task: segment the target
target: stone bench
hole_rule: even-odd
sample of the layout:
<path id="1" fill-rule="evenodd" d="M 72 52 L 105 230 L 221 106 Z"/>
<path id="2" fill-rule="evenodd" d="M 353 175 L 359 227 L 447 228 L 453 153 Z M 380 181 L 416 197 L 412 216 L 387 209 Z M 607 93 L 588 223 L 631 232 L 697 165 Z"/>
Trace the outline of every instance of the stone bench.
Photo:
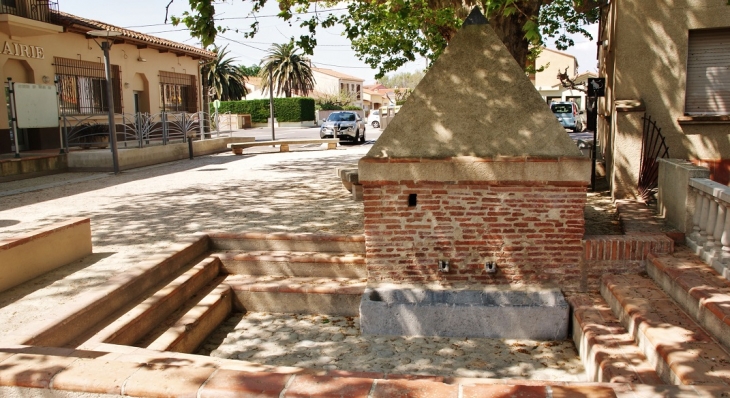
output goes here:
<path id="1" fill-rule="evenodd" d="M 232 150 L 235 155 L 242 155 L 243 149 L 258 146 L 271 146 L 280 145 L 280 152 L 289 152 L 289 145 L 318 144 L 327 144 L 327 149 L 336 149 L 339 139 L 292 139 L 288 140 L 260 141 L 237 143 L 231 143 L 226 146 Z"/>
<path id="2" fill-rule="evenodd" d="M 336 173 L 342 181 L 343 186 L 349 191 L 353 194 L 353 200 L 357 201 L 361 201 L 364 199 L 362 197 L 363 193 L 362 186 L 359 182 L 358 173 L 358 168 L 337 168 Z"/>

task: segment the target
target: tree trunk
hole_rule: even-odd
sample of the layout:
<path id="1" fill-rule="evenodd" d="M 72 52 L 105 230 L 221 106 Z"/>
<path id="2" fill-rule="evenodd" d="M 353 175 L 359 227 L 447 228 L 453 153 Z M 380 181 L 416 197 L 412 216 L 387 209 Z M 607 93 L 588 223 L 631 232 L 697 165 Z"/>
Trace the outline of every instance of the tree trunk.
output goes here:
<path id="1" fill-rule="evenodd" d="M 522 0 L 517 2 L 519 8 L 522 12 L 516 12 L 509 16 L 505 16 L 502 12 L 497 12 L 490 16 L 490 24 L 510 52 L 518 63 L 523 69 L 527 67 L 530 43 L 524 36 L 522 28 L 527 21 L 532 17 L 538 18 L 540 8 L 545 2 L 545 0 Z"/>

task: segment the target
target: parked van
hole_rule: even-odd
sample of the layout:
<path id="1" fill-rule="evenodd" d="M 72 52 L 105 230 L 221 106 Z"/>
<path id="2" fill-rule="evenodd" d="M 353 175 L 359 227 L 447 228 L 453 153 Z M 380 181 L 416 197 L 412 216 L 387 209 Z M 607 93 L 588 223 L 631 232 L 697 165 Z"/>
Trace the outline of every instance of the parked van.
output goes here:
<path id="1" fill-rule="evenodd" d="M 577 104 L 573 102 L 553 102 L 550 106 L 552 111 L 556 116 L 563 127 L 573 132 L 579 132 L 583 130 L 583 124 L 580 116 L 583 112 L 579 110 Z"/>

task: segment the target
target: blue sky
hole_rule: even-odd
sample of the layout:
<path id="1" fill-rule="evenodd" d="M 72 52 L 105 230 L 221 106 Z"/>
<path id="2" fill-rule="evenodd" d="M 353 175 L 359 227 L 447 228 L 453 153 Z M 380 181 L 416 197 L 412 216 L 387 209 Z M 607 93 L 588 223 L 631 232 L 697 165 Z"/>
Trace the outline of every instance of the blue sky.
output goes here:
<path id="1" fill-rule="evenodd" d="M 191 38 L 183 26 L 174 27 L 170 24 L 165 25 L 165 8 L 170 0 L 59 0 L 59 6 L 62 11 L 164 38 L 193 45 L 200 45 L 195 39 Z M 215 41 L 219 45 L 227 45 L 232 56 L 236 57 L 239 63 L 247 65 L 258 64 L 272 43 L 285 43 L 293 36 L 297 37 L 305 32 L 293 21 L 291 28 L 288 23 L 274 16 L 278 13 L 277 1 L 270 0 L 258 17 L 260 28 L 258 35 L 252 39 L 243 38 L 243 34 L 230 31 L 223 34 Z M 366 83 L 374 82 L 375 70 L 358 60 L 347 39 L 341 35 L 342 29 L 337 27 L 326 29 L 319 29 L 317 33 L 318 46 L 311 58 L 315 66 L 335 70 L 365 79 Z M 250 4 L 241 0 L 228 0 L 216 6 L 216 14 L 221 20 L 219 24 L 233 28 L 246 29 L 253 21 L 249 16 Z M 595 55 L 596 45 L 581 36 L 576 38 L 576 46 L 566 51 L 578 58 L 581 72 L 588 70 L 595 70 L 596 64 Z M 174 0 L 170 7 L 170 14 L 180 16 L 188 7 L 188 0 Z M 398 71 L 409 71 L 422 70 L 425 66 L 425 61 L 421 60 L 405 66 Z"/>

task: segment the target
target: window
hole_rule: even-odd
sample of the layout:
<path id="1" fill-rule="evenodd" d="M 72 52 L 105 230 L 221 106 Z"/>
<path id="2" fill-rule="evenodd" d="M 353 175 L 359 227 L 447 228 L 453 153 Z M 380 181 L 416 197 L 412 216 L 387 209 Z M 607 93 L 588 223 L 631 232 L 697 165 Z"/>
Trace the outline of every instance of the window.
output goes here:
<path id="1" fill-rule="evenodd" d="M 361 100 L 361 88 L 359 84 L 356 87 L 356 98 L 358 101 Z"/>
<path id="2" fill-rule="evenodd" d="M 55 72 L 57 76 L 61 110 L 65 114 L 99 114 L 108 112 L 108 99 L 104 64 L 65 58 L 54 57 Z M 119 66 L 111 65 L 114 107 L 114 113 L 122 113 L 121 83 Z"/>
<path id="3" fill-rule="evenodd" d="M 197 112 L 197 96 L 195 88 L 196 84 L 195 76 L 170 72 L 160 71 L 160 107 L 162 111 Z"/>
<path id="4" fill-rule="evenodd" d="M 730 51 L 730 28 L 720 29 L 694 30 L 689 32 L 687 68 L 687 85 L 685 99 L 685 113 L 689 115 L 730 115 Z"/>

